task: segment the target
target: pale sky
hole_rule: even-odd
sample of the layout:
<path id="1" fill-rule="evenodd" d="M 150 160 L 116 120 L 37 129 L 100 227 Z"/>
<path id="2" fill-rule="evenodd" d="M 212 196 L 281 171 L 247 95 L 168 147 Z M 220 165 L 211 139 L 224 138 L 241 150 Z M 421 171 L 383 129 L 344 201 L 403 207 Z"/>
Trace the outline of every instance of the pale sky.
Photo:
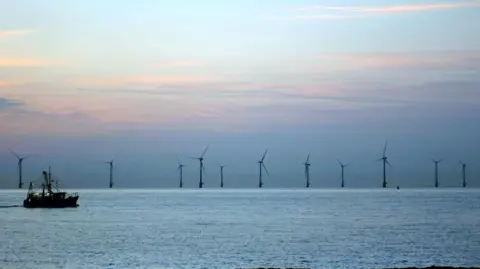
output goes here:
<path id="1" fill-rule="evenodd" d="M 185 162 L 185 186 L 198 186 L 198 162 L 187 158 L 199 155 L 207 145 L 205 187 L 219 187 L 219 165 L 228 163 L 225 173 L 226 187 L 255 187 L 257 183 L 257 161 L 267 147 L 269 151 L 265 162 L 271 177 L 264 177 L 265 187 L 300 187 L 304 186 L 303 165 L 307 154 L 311 154 L 311 178 L 314 187 L 338 187 L 340 171 L 336 158 L 352 165 L 346 169 L 347 187 L 376 187 L 381 185 L 382 163 L 374 161 L 380 158 L 385 140 L 389 140 L 388 157 L 395 170 L 388 169 L 389 186 L 424 187 L 433 185 L 433 158 L 446 160 L 440 164 L 440 185 L 457 186 L 461 183 L 459 159 L 468 163 L 468 178 L 471 186 L 480 186 L 480 1 L 445 0 L 387 1 L 374 0 L 300 1 L 287 0 L 241 1 L 128 1 L 110 0 L 54 1 L 0 0 L 0 187 L 15 187 L 17 183 L 16 160 L 9 152 L 8 147 L 21 155 L 41 154 L 24 161 L 24 181 L 37 180 L 49 164 L 65 187 L 108 187 L 108 166 L 101 163 L 113 158 L 116 164 L 114 178 L 117 187 L 176 187 L 178 183 L 176 156 Z"/>

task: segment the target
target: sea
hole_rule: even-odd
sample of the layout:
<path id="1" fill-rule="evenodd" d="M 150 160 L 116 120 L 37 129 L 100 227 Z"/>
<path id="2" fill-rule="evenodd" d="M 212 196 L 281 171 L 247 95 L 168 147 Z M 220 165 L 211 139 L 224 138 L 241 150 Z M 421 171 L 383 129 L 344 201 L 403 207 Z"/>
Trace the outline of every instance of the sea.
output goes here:
<path id="1" fill-rule="evenodd" d="M 96 190 L 85 189 L 73 190 L 80 194 L 79 208 L 61 209 L 27 209 L 20 207 L 27 190 L 0 190 L 0 268 L 122 268 L 223 269 L 268 267 L 330 268 L 378 268 L 437 265 L 466 266 L 480 266 L 480 189 L 361 189 L 343 190 L 310 189 L 284 190 L 280 189 L 244 190 L 224 189 L 140 190 L 126 189 Z"/>

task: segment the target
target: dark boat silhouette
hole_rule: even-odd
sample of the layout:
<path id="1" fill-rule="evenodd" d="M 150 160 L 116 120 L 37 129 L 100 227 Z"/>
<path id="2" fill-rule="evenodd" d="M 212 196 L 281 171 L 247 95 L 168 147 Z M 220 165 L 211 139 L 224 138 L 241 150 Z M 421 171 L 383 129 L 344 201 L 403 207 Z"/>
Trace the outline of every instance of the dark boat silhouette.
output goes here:
<path id="1" fill-rule="evenodd" d="M 76 207 L 78 206 L 77 202 L 79 198 L 78 193 L 70 193 L 59 191 L 59 189 L 55 187 L 55 191 L 52 190 L 52 183 L 51 176 L 47 175 L 47 171 L 43 171 L 43 175 L 44 181 L 41 186 L 41 190 L 33 190 L 33 184 L 34 183 L 30 182 L 29 188 L 26 199 L 24 200 L 23 205 L 26 208 L 57 208 Z"/>

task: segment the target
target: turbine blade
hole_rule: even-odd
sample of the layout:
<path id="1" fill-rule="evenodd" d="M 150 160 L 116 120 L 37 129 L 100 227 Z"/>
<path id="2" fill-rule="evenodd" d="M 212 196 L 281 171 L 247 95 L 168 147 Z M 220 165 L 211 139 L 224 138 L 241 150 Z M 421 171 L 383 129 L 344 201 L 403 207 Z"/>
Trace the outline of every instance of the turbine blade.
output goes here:
<path id="1" fill-rule="evenodd" d="M 263 167 L 267 175 L 269 176 L 269 175 L 268 171 L 266 167 L 262 162 L 262 167 Z"/>
<path id="2" fill-rule="evenodd" d="M 179 165 L 181 165 L 181 163 L 178 157 L 176 157 L 176 159 Z"/>
<path id="3" fill-rule="evenodd" d="M 268 149 L 266 149 L 262 157 L 261 161 L 263 162 L 264 158 L 265 159 Z"/>
<path id="4" fill-rule="evenodd" d="M 386 140 L 383 153 L 383 157 L 387 156 L 386 155 L 387 145 L 388 141 Z"/>
<path id="5" fill-rule="evenodd" d="M 203 157 L 207 151 L 209 147 L 210 146 L 207 146 L 200 157 L 200 158 L 204 158 Z"/>
<path id="6" fill-rule="evenodd" d="M 338 162 L 340 166 L 344 166 L 342 162 L 341 161 L 337 159 L 337 163 Z"/>
<path id="7" fill-rule="evenodd" d="M 307 164 L 309 162 L 310 154 L 308 154 L 306 161 Z"/>
<path id="8" fill-rule="evenodd" d="M 9 148 L 8 149 L 11 153 L 13 155 L 18 159 L 20 159 L 20 158 L 14 151 Z"/>
<path id="9" fill-rule="evenodd" d="M 385 162 L 389 165 L 389 168 L 390 166 L 393 170 L 393 166 L 386 160 Z"/>
<path id="10" fill-rule="evenodd" d="M 203 166 L 202 164 L 202 171 L 205 176 L 206 174 L 205 166 Z"/>

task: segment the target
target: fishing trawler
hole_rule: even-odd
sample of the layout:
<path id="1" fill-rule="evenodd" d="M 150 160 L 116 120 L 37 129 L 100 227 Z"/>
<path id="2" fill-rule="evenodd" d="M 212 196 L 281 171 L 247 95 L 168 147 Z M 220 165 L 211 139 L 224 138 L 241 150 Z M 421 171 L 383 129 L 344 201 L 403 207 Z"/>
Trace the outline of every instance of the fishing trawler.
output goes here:
<path id="1" fill-rule="evenodd" d="M 54 187 L 55 191 L 52 190 L 52 186 L 51 173 L 47 173 L 46 171 L 43 171 L 43 177 L 44 181 L 41 185 L 41 190 L 34 190 L 32 181 L 30 183 L 26 199 L 24 200 L 23 205 L 26 208 L 55 208 L 76 207 L 78 206 L 77 201 L 79 197 L 77 193 L 72 193 L 62 192 L 56 187 Z"/>

